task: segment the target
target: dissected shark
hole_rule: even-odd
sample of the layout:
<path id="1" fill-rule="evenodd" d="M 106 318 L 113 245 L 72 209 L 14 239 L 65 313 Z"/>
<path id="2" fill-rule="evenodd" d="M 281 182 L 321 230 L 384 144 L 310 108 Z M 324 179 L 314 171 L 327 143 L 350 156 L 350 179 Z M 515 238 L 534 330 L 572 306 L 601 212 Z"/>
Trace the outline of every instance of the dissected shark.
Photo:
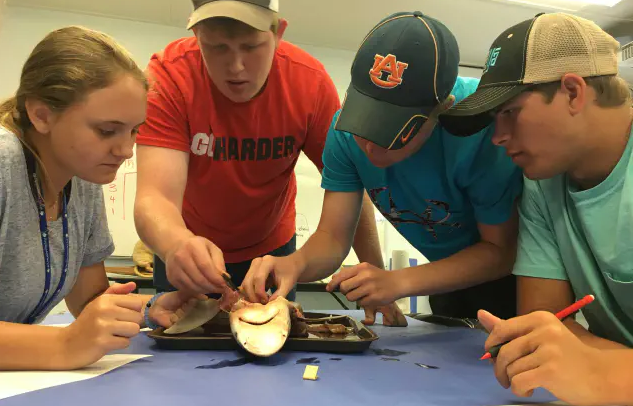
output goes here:
<path id="1" fill-rule="evenodd" d="M 289 301 L 283 297 L 279 297 L 265 304 L 248 302 L 238 294 L 227 293 L 220 300 L 212 299 L 201 300 L 173 325 L 164 331 L 165 334 L 180 334 L 188 332 L 202 326 L 212 320 L 222 311 L 229 313 L 229 322 L 232 335 L 239 345 L 251 354 L 263 357 L 271 356 L 281 349 L 293 330 L 295 336 L 307 336 L 307 326 L 302 321 L 303 317 L 302 310 L 299 304 Z M 295 323 L 291 322 L 295 318 Z"/>

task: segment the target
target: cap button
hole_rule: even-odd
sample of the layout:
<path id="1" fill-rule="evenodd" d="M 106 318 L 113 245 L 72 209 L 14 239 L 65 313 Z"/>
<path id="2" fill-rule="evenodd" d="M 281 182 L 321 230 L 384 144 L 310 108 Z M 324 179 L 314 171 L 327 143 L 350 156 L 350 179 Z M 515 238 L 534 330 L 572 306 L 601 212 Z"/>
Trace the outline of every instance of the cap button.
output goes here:
<path id="1" fill-rule="evenodd" d="M 419 12 L 421 11 L 416 11 L 412 13 L 414 14 L 413 15 L 417 17 L 422 17 L 424 16 L 423 13 Z"/>

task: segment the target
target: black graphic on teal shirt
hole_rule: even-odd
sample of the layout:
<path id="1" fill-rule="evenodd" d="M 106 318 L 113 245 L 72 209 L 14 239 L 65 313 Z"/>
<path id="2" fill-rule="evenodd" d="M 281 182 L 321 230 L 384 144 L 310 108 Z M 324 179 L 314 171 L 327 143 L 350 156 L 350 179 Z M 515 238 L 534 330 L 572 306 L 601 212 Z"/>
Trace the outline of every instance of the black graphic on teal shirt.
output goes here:
<path id="1" fill-rule="evenodd" d="M 461 223 L 450 221 L 452 215 L 450 211 L 450 205 L 446 202 L 430 199 L 424 199 L 427 205 L 425 209 L 421 214 L 408 210 L 402 210 L 397 208 L 390 191 L 387 187 L 382 187 L 369 190 L 369 195 L 374 204 L 388 221 L 397 228 L 403 224 L 416 224 L 420 225 L 431 235 L 434 240 L 437 240 L 437 233 L 436 229 L 439 227 L 448 227 L 452 229 L 448 232 L 461 228 Z M 388 208 L 378 200 L 383 200 L 385 190 L 387 192 L 388 202 Z"/>

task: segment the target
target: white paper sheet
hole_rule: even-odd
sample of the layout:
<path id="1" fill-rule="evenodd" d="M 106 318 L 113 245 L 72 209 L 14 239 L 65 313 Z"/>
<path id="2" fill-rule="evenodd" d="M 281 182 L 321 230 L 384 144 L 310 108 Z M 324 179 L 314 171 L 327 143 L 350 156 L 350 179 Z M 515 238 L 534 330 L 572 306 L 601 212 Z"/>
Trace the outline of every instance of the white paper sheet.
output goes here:
<path id="1" fill-rule="evenodd" d="M 82 369 L 71 371 L 32 371 L 0 372 L 0 399 L 6 398 L 38 390 L 97 377 L 134 361 L 151 356 L 152 355 L 113 354 L 104 356 L 102 359 Z"/>

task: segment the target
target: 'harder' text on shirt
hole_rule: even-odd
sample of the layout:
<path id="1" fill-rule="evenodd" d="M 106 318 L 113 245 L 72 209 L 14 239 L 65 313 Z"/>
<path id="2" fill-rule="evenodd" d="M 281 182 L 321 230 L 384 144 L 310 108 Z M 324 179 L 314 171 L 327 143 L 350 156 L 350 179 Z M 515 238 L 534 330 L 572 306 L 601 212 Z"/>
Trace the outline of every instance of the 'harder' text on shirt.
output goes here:
<path id="1" fill-rule="evenodd" d="M 196 133 L 192 140 L 191 149 L 193 154 L 200 156 L 206 155 L 217 161 L 237 160 L 242 161 L 259 161 L 285 158 L 293 155 L 295 148 L 295 137 L 291 136 L 283 136 L 271 138 L 250 138 L 216 137 L 212 134 L 208 135 L 204 133 Z"/>

